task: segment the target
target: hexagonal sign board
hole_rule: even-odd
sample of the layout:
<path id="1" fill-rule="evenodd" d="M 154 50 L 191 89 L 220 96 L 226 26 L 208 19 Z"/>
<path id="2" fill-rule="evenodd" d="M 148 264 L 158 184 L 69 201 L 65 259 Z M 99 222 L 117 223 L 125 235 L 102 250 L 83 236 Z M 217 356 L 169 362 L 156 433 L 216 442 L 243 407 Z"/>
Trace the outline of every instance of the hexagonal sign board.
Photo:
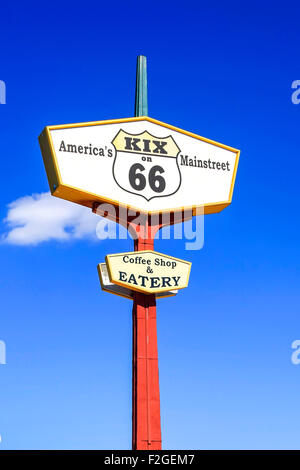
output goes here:
<path id="1" fill-rule="evenodd" d="M 194 214 L 219 212 L 231 203 L 239 156 L 238 150 L 210 140 L 148 117 L 138 117 L 125 119 L 46 127 L 39 138 L 42 153 L 52 195 L 90 207 L 95 203 L 110 203 L 116 206 L 126 207 L 142 213 L 175 213 L 185 209 L 192 210 Z"/>
<path id="2" fill-rule="evenodd" d="M 184 289 L 188 284 L 191 266 L 190 262 L 179 259 L 150 250 L 145 250 L 141 251 L 106 255 L 106 264 L 108 269 L 109 277 L 112 283 L 140 292 L 147 294 L 165 292 L 175 289 Z"/>

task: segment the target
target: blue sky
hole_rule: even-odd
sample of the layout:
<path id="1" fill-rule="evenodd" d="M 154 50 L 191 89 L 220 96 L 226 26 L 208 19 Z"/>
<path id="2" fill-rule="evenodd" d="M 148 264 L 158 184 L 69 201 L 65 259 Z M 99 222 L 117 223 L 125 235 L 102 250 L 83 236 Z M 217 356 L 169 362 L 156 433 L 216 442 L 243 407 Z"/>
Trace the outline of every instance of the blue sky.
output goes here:
<path id="1" fill-rule="evenodd" d="M 42 211 L 44 234 L 39 243 L 30 244 L 28 231 L 23 244 L 12 236 L 12 227 L 4 221 L 10 215 L 15 224 L 28 225 L 28 219 L 11 212 L 13 208 L 29 209 L 31 198 L 12 203 L 23 197 L 47 193 L 48 185 L 37 138 L 45 125 L 133 117 L 136 55 L 143 54 L 148 58 L 149 116 L 242 150 L 232 205 L 221 213 L 205 217 L 205 244 L 201 251 L 185 251 L 185 240 L 156 240 L 155 249 L 193 262 L 189 287 L 174 298 L 158 300 L 158 337 L 163 448 L 168 449 L 271 449 L 300 448 L 300 414 L 299 401 L 300 367 L 291 362 L 291 343 L 300 337 L 299 302 L 299 174 L 300 170 L 299 147 L 300 106 L 292 103 L 292 82 L 300 78 L 298 54 L 300 9 L 296 2 L 213 2 L 187 2 L 84 2 L 18 3 L 1 5 L 0 59 L 0 77 L 6 84 L 6 104 L 0 106 L 1 207 L 0 282 L 1 310 L 0 337 L 7 347 L 7 364 L 0 366 L 0 449 L 128 449 L 131 445 L 131 301 L 101 292 L 96 267 L 108 253 L 131 251 L 131 240 L 93 240 L 93 223 L 85 208 L 66 209 L 74 227 L 63 239 L 42 241 L 57 223 L 47 199 Z M 86 232 L 80 224 L 83 220 L 90 224 Z M 59 228 L 64 229 L 63 215 Z"/>

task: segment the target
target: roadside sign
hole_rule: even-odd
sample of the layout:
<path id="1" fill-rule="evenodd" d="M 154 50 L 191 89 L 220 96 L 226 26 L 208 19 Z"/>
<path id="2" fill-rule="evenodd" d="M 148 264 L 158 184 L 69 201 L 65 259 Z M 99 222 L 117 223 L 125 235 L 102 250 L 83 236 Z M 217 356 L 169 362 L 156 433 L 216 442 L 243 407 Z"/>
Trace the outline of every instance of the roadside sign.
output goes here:
<path id="1" fill-rule="evenodd" d="M 111 282 L 109 277 L 107 268 L 106 263 L 100 263 L 97 267 L 101 286 L 102 290 L 117 295 L 133 300 L 134 296 L 134 291 L 125 287 L 115 284 Z M 178 291 L 173 289 L 172 291 L 168 291 L 161 293 L 157 293 L 156 296 L 157 299 L 162 298 L 175 296 Z"/>
<path id="2" fill-rule="evenodd" d="M 191 263 L 187 261 L 182 260 L 150 250 L 143 251 L 113 254 L 106 256 L 106 262 L 110 279 L 112 283 L 137 291 L 149 294 L 169 291 L 173 289 L 182 289 L 188 286 Z"/>
<path id="3" fill-rule="evenodd" d="M 163 213 L 178 212 L 184 209 L 192 210 L 194 214 L 219 212 L 231 203 L 239 156 L 240 151 L 146 116 L 132 118 L 45 127 L 39 138 L 41 148 L 52 195 L 78 203 L 92 208 L 94 203 L 107 203 L 129 208 L 142 213 Z"/>
<path id="4" fill-rule="evenodd" d="M 190 219 L 195 215 L 220 212 L 231 203 L 232 199 L 240 152 L 236 149 L 208 139 L 147 116 L 148 112 L 146 56 L 138 56 L 136 80 L 135 117 L 115 120 L 48 126 L 41 133 L 39 140 L 49 184 L 52 195 L 90 208 L 97 214 L 119 223 L 126 227 L 134 239 L 134 252 L 106 255 L 106 262 L 97 265 L 102 290 L 133 300 L 132 321 L 132 450 L 161 450 L 160 402 L 159 385 L 156 315 L 156 298 L 172 296 L 188 285 L 191 266 L 190 262 L 153 251 L 155 235 L 160 228 Z"/>

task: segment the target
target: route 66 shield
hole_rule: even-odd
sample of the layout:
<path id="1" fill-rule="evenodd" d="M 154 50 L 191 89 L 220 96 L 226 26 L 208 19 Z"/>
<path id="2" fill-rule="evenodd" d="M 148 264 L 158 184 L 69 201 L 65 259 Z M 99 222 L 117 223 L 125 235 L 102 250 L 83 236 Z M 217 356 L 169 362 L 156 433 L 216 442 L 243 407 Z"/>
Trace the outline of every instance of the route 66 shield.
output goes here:
<path id="1" fill-rule="evenodd" d="M 148 131 L 134 135 L 120 130 L 113 140 L 112 143 L 116 151 L 113 167 L 113 175 L 115 180 L 119 187 L 126 191 L 143 197 L 149 201 L 154 198 L 168 196 L 177 192 L 181 183 L 181 175 L 177 159 L 180 150 L 172 136 L 168 136 L 163 138 L 153 136 Z"/>

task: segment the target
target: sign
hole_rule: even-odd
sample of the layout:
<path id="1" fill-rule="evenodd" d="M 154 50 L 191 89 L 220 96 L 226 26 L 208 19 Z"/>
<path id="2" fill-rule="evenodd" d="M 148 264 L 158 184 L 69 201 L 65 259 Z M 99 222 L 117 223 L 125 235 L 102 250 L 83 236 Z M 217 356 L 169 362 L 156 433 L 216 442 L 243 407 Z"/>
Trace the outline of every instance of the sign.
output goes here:
<path id="1" fill-rule="evenodd" d="M 128 192 L 142 197 L 149 201 L 156 197 L 164 197 L 172 195 L 179 189 L 181 181 L 181 176 L 178 164 L 177 157 L 180 151 L 173 138 L 169 136 L 163 139 L 153 136 L 146 131 L 141 134 L 135 135 L 128 134 L 121 130 L 113 141 L 116 152 L 113 167 L 113 172 L 116 183 L 123 189 Z M 136 151 L 138 148 L 145 154 L 141 160 L 141 154 Z"/>
<path id="2" fill-rule="evenodd" d="M 115 284 L 137 291 L 149 294 L 152 293 L 166 292 L 174 289 L 178 290 L 187 287 L 190 273 L 191 263 L 187 261 L 182 260 L 150 250 L 143 251 L 106 255 L 106 262 L 110 279 Z"/>
<path id="3" fill-rule="evenodd" d="M 192 210 L 194 214 L 219 212 L 231 203 L 239 156 L 238 150 L 210 140 L 148 117 L 137 117 L 117 120 L 53 126 L 46 126 L 39 139 L 52 195 L 90 207 L 95 203 L 109 203 L 132 209 L 139 212 L 150 213 L 178 212 L 184 209 Z"/>
<path id="4" fill-rule="evenodd" d="M 110 280 L 107 268 L 106 263 L 101 263 L 97 265 L 98 273 L 102 290 L 117 295 L 133 300 L 134 298 L 134 291 L 125 287 L 112 283 Z M 176 295 L 178 291 L 175 290 L 165 292 L 156 294 L 156 299 L 160 298 L 171 297 Z"/>

